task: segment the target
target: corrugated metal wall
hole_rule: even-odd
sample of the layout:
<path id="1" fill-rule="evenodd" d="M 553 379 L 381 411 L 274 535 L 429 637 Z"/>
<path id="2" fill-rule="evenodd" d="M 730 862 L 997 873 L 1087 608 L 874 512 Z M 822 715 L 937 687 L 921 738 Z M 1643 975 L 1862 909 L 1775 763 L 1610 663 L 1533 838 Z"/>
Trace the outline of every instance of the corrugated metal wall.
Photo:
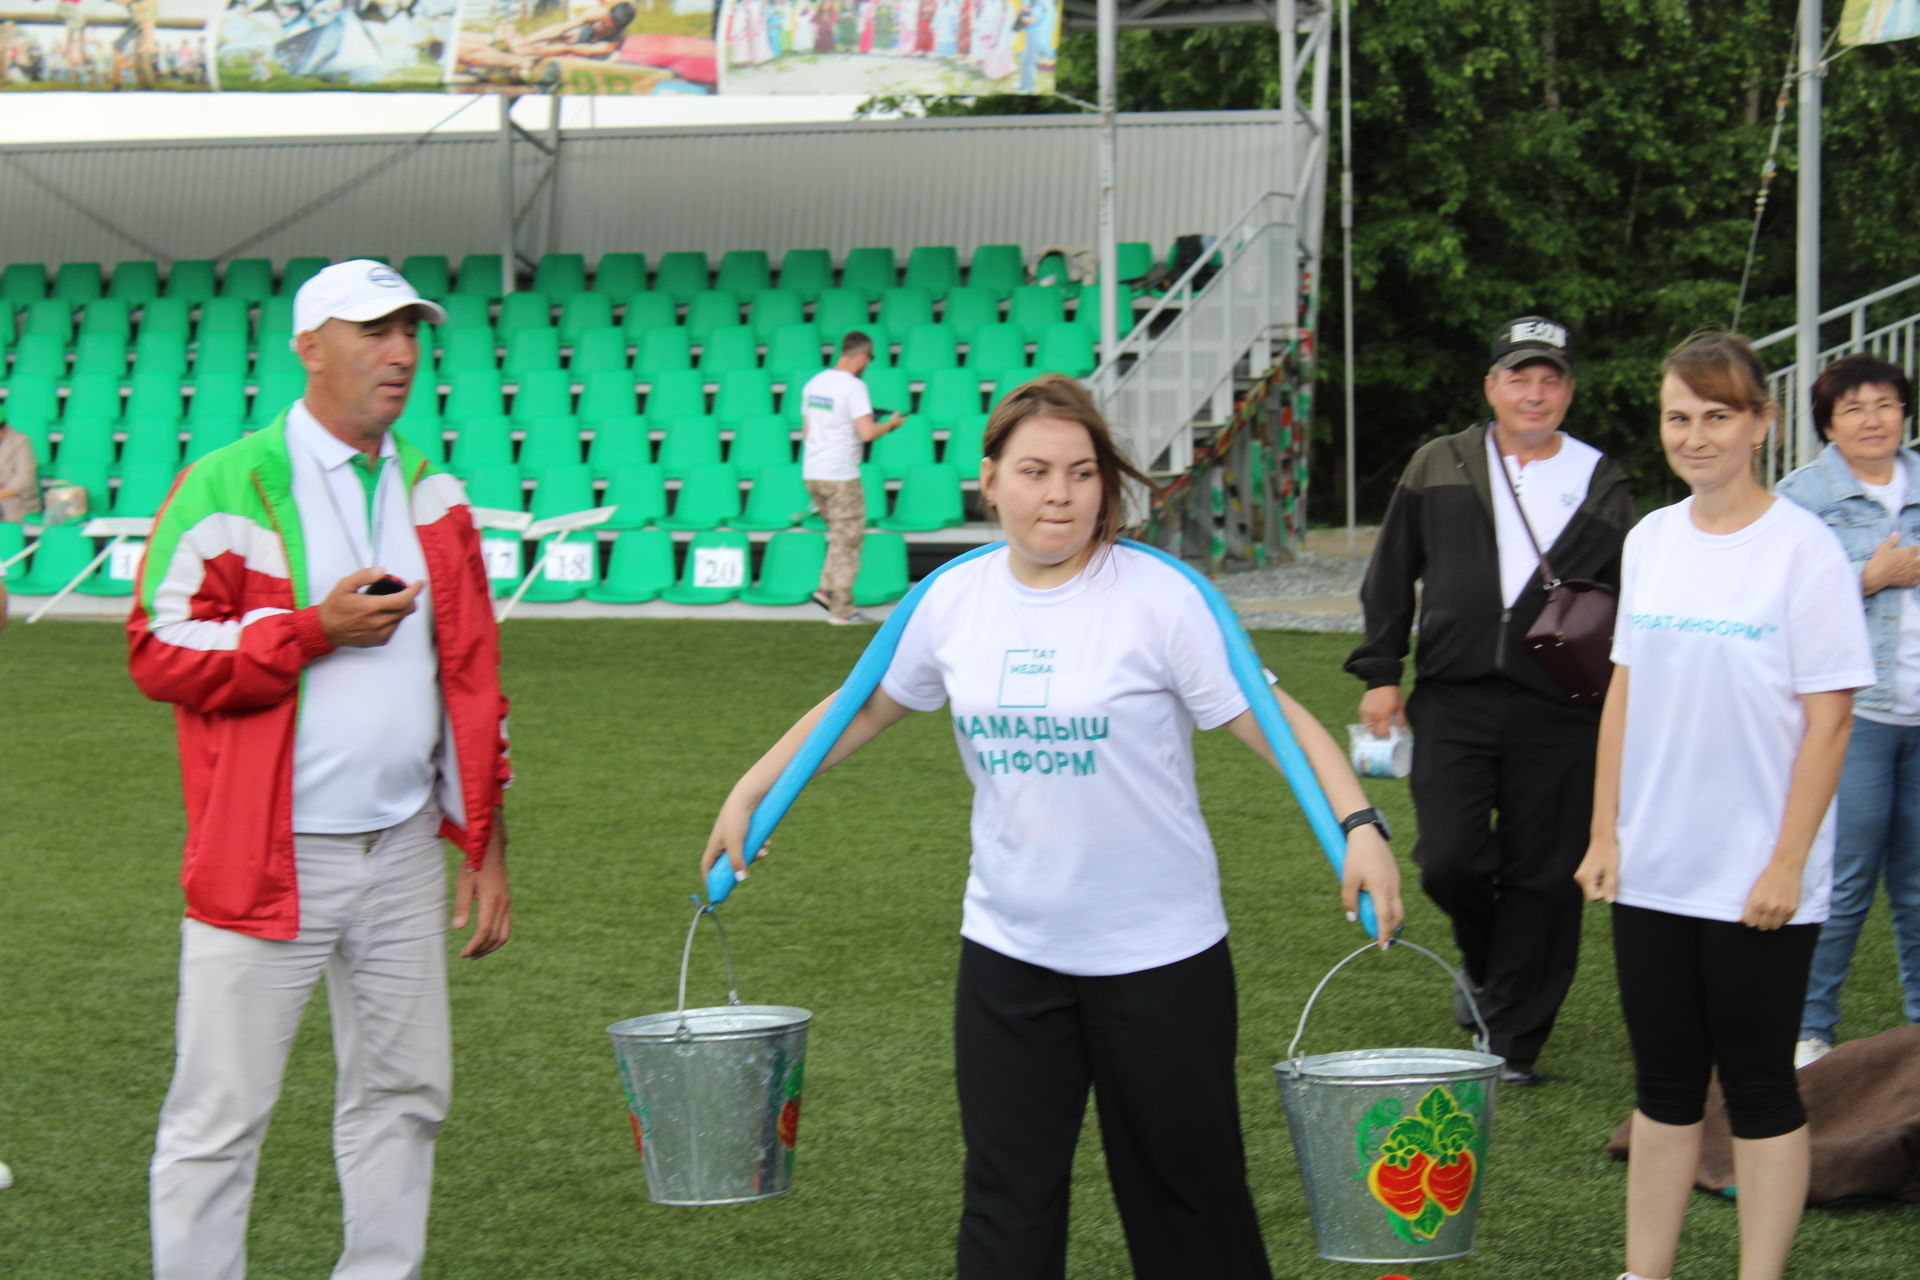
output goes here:
<path id="1" fill-rule="evenodd" d="M 1097 232 L 1095 120 L 1091 115 L 580 133 L 568 136 L 562 152 L 558 249 L 587 253 L 694 249 L 827 247 L 838 255 L 859 245 L 957 244 L 964 254 L 982 242 L 1094 244 Z M 212 257 L 495 252 L 501 248 L 501 145 L 494 135 L 458 135 L 428 139 L 350 138 L 0 147 L 0 260 L 45 261 Z M 1123 116 L 1120 133 L 1120 237 L 1164 246 L 1180 233 L 1218 231 L 1280 180 L 1281 116 L 1265 112 Z M 517 148 L 523 194 L 540 158 L 525 146 Z"/>

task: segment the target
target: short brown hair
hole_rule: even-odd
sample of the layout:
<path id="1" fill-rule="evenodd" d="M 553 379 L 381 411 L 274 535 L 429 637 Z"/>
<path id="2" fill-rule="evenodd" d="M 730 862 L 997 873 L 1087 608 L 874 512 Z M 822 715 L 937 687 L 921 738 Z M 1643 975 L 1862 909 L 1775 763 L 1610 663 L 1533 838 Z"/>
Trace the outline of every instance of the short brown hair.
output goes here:
<path id="1" fill-rule="evenodd" d="M 1003 398 L 992 411 L 983 438 L 983 456 L 997 465 L 1011 435 L 1023 423 L 1041 416 L 1073 422 L 1085 427 L 1093 446 L 1102 488 L 1102 503 L 1095 529 L 1095 543 L 1108 547 L 1119 539 L 1124 525 L 1124 505 L 1121 500 L 1123 479 L 1131 479 L 1146 487 L 1150 495 L 1158 496 L 1158 487 L 1123 455 L 1113 441 L 1109 425 L 1090 394 L 1078 380 L 1061 374 L 1046 374 L 1027 382 Z"/>
<path id="2" fill-rule="evenodd" d="M 1668 373 L 1679 377 L 1695 394 L 1709 401 L 1763 416 L 1775 408 L 1767 389 L 1767 372 L 1747 337 L 1722 331 L 1703 330 L 1693 334 L 1667 354 L 1660 368 L 1663 380 Z"/>

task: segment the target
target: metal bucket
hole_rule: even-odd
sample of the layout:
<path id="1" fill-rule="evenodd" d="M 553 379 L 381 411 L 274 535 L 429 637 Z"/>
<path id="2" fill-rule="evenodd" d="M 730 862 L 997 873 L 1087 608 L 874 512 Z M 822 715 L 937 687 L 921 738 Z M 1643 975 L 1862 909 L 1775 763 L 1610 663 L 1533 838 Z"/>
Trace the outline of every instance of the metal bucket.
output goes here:
<path id="1" fill-rule="evenodd" d="M 741 1004 L 729 944 L 717 918 L 698 907 L 683 950 L 677 1011 L 627 1019 L 609 1027 L 628 1105 L 636 1147 L 642 1157 L 650 1199 L 661 1204 L 702 1205 L 737 1203 L 780 1196 L 791 1189 L 810 1012 L 801 1008 Z M 687 968 L 695 933 L 703 913 L 717 927 L 726 961 L 729 997 L 724 1007 L 686 1009 Z"/>
<path id="2" fill-rule="evenodd" d="M 1313 1005 L 1336 972 L 1374 946 L 1361 947 L 1334 966 L 1312 992 L 1284 1061 L 1275 1066 L 1320 1257 L 1332 1261 L 1377 1264 L 1402 1264 L 1462 1257 L 1473 1249 L 1502 1058 L 1488 1053 L 1488 1033 L 1470 989 L 1452 967 L 1422 947 L 1395 938 L 1391 946 L 1409 948 L 1439 963 L 1466 998 L 1478 1028 L 1474 1051 L 1433 1048 L 1397 1048 L 1299 1056 L 1297 1052 Z"/>

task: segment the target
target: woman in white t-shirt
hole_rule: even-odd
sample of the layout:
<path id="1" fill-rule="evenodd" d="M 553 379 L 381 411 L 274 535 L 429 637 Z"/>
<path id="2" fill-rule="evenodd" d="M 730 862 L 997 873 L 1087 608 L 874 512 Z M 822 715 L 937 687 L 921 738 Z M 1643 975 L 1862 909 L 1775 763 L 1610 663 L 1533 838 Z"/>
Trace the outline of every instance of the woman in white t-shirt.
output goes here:
<path id="1" fill-rule="evenodd" d="M 1263 1280 L 1270 1275 L 1245 1175 L 1235 1080 L 1236 1006 L 1215 855 L 1196 799 L 1192 730 L 1225 726 L 1271 763 L 1272 755 L 1228 666 L 1223 636 L 1199 594 L 1172 565 L 1118 544 L 1125 478 L 1142 479 L 1119 455 L 1092 400 L 1074 380 L 1048 375 L 1024 386 L 996 407 L 985 434 L 980 489 L 1005 529 L 1006 547 L 952 568 L 931 584 L 906 626 L 884 678 L 822 765 L 830 768 L 909 713 L 948 706 L 963 764 L 975 790 L 955 1021 L 956 1077 L 967 1153 L 958 1251 L 960 1280 L 1064 1277 L 1071 1163 L 1090 1088 L 1096 1097 L 1110 1174 L 1137 1277 Z M 1373 894 L 1384 940 L 1402 920 L 1398 873 L 1379 822 L 1331 736 L 1290 697 L 1276 695 L 1349 835 L 1342 894 L 1350 914 L 1361 890 Z M 718 818 L 700 869 L 729 855 L 739 876 L 749 817 L 832 699 L 809 711 L 734 787 Z"/>
<path id="2" fill-rule="evenodd" d="M 1831 804 L 1847 744 L 1852 692 L 1875 678 L 1857 593 L 1839 544 L 1816 517 L 1764 490 L 1752 467 L 1775 415 L 1762 366 L 1745 338 L 1713 333 L 1693 338 L 1666 357 L 1660 394 L 1662 442 L 1670 465 L 1693 492 L 1688 500 L 1648 514 L 1627 537 L 1613 657 L 1616 667 L 1601 719 L 1590 850 L 1575 876 L 1589 899 L 1610 901 L 1621 1004 L 1635 1058 L 1637 1105 L 1631 1124 L 1626 1280 L 1669 1278 L 1698 1161 L 1706 1087 L 1717 1070 L 1730 1119 L 1739 1202 L 1742 1280 L 1771 1280 L 1783 1271 L 1808 1187 L 1809 1143 L 1792 1064 L 1801 1003 L 1819 924 L 1826 917 L 1833 843 Z"/>
<path id="3" fill-rule="evenodd" d="M 1819 517 L 1839 539 L 1857 585 L 1872 641 L 1877 681 L 1855 694 L 1853 728 L 1836 800 L 1836 835 L 1831 913 L 1821 929 L 1803 1011 L 1796 1063 L 1815 1061 L 1832 1047 L 1840 1015 L 1839 994 L 1851 966 L 1855 945 L 1882 878 L 1887 885 L 1907 1018 L 1920 1023 L 1920 597 L 1920 454 L 1901 446 L 1911 398 L 1911 382 L 1899 366 L 1863 352 L 1836 360 L 1813 382 L 1812 421 L 1829 444 L 1816 459 L 1784 478 L 1777 491 Z"/>

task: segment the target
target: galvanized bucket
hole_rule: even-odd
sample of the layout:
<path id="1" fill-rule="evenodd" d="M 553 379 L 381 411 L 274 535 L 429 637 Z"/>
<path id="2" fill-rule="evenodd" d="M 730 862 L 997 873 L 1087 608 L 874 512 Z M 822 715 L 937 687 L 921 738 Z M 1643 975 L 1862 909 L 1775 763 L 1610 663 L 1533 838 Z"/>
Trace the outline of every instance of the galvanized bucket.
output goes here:
<path id="1" fill-rule="evenodd" d="M 801 1008 L 741 1004 L 729 943 L 717 917 L 697 907 L 683 953 L 677 1011 L 627 1019 L 609 1027 L 651 1200 L 661 1204 L 700 1205 L 737 1203 L 780 1196 L 791 1189 L 810 1012 Z M 687 970 L 695 933 L 703 913 L 718 929 L 726 962 L 729 997 L 724 1007 L 686 1009 Z"/>
<path id="2" fill-rule="evenodd" d="M 1308 1001 L 1285 1060 L 1275 1066 L 1320 1257 L 1334 1262 L 1401 1264 L 1457 1258 L 1472 1251 L 1502 1058 L 1488 1053 L 1488 1033 L 1470 988 L 1453 968 L 1426 949 L 1396 938 L 1391 945 L 1419 952 L 1444 968 L 1468 1002 L 1478 1028 L 1473 1051 L 1432 1048 L 1397 1048 L 1299 1056 L 1298 1049 L 1315 1001 L 1332 977 L 1349 962 L 1375 948 L 1370 944 L 1349 954 L 1323 978 Z"/>

